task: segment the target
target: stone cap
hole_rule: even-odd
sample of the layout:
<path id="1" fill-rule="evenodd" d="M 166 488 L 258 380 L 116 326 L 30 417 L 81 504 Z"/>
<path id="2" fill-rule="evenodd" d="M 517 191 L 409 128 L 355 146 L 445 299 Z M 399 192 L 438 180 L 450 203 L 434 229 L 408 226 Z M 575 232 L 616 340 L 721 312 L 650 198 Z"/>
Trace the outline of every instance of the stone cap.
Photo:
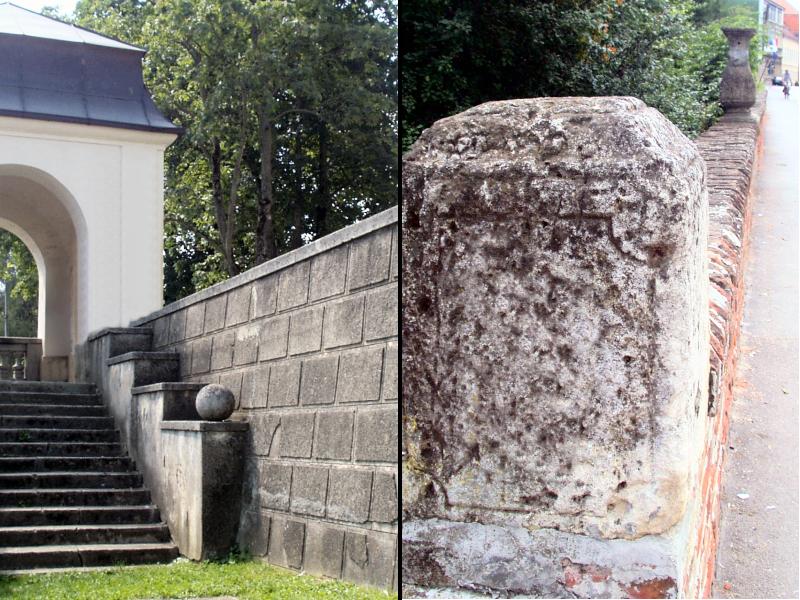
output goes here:
<path id="1" fill-rule="evenodd" d="M 169 304 L 161 309 L 132 322 L 132 327 L 144 324 L 202 301 L 214 297 L 252 282 L 342 245 L 363 237 L 373 232 L 398 223 L 398 206 L 393 207 L 357 223 L 350 225 L 299 248 L 270 260 L 231 278 Z"/>
<path id="2" fill-rule="evenodd" d="M 163 421 L 161 425 L 162 430 L 188 431 L 203 432 L 243 432 L 249 430 L 249 423 L 242 421 L 224 421 L 220 422 L 210 421 Z"/>
<path id="3" fill-rule="evenodd" d="M 161 352 L 139 351 L 134 351 L 107 359 L 106 364 L 108 366 L 125 362 L 137 360 L 154 360 L 179 361 L 179 354 L 174 352 Z"/>
<path id="4" fill-rule="evenodd" d="M 91 334 L 87 337 L 87 341 L 90 342 L 108 335 L 117 335 L 121 334 L 128 335 L 152 335 L 154 330 L 150 327 L 110 327 L 101 329 Z"/>
<path id="5" fill-rule="evenodd" d="M 207 385 L 207 383 L 172 382 L 171 382 L 162 382 L 158 383 L 134 387 L 130 390 L 132 395 L 137 395 L 167 391 L 198 391 Z"/>

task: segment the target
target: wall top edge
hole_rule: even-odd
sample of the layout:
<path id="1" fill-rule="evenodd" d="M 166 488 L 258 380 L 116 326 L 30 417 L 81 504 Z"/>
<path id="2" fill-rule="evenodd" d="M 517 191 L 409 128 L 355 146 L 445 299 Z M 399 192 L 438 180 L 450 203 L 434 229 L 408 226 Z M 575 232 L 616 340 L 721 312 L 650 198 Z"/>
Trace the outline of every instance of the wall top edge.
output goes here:
<path id="1" fill-rule="evenodd" d="M 131 326 L 137 327 L 192 305 L 225 293 L 301 262 L 389 226 L 395 225 L 398 221 L 398 208 L 395 206 L 382 212 L 332 233 L 297 249 L 254 267 L 243 273 L 167 305 L 163 308 L 131 322 Z"/>

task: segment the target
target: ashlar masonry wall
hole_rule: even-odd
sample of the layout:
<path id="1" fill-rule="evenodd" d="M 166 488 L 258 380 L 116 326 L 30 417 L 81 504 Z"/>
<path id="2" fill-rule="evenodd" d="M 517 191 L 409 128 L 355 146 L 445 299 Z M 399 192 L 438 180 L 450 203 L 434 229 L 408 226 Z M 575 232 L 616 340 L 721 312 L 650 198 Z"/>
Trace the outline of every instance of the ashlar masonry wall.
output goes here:
<path id="1" fill-rule="evenodd" d="M 397 209 L 391 209 L 171 305 L 132 324 L 153 327 L 153 350 L 179 352 L 182 382 L 222 383 L 233 391 L 238 401 L 233 419 L 247 420 L 251 427 L 246 453 L 244 493 L 238 539 L 241 548 L 281 566 L 386 588 L 397 585 L 398 465 L 398 259 Z"/>

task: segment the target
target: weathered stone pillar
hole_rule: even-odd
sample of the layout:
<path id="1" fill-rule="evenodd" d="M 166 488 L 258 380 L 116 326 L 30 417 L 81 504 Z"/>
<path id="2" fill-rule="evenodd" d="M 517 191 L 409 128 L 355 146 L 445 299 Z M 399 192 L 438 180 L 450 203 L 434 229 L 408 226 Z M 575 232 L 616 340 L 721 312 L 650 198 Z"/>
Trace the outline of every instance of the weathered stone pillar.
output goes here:
<path id="1" fill-rule="evenodd" d="M 403 190 L 404 573 L 407 584 L 461 586 L 550 595 L 676 595 L 686 544 L 687 503 L 695 477 L 707 410 L 708 358 L 707 196 L 704 185 L 704 164 L 693 144 L 664 117 L 635 98 L 549 98 L 488 103 L 435 123 L 404 157 Z"/>
<path id="2" fill-rule="evenodd" d="M 755 84 L 749 64 L 749 41 L 757 33 L 755 29 L 723 28 L 722 30 L 729 42 L 729 50 L 728 61 L 720 85 L 720 103 L 726 110 L 741 109 L 747 109 L 755 104 Z"/>

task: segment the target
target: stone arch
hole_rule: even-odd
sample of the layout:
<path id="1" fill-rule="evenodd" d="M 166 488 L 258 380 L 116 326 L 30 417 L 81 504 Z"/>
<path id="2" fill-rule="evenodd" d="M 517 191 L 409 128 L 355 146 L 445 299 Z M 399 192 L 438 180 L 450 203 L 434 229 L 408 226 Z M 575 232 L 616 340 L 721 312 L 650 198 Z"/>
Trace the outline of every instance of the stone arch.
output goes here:
<path id="1" fill-rule="evenodd" d="M 32 253 L 39 272 L 39 311 L 38 334 L 42 339 L 43 351 L 41 374 L 43 379 L 67 379 L 71 371 L 70 367 L 81 321 L 86 319 L 86 308 L 79 305 L 78 298 L 86 298 L 86 293 L 78 293 L 86 284 L 80 265 L 85 263 L 87 231 L 86 222 L 79 205 L 70 191 L 52 175 L 38 168 L 21 164 L 0 164 L 0 226 L 19 237 Z"/>

